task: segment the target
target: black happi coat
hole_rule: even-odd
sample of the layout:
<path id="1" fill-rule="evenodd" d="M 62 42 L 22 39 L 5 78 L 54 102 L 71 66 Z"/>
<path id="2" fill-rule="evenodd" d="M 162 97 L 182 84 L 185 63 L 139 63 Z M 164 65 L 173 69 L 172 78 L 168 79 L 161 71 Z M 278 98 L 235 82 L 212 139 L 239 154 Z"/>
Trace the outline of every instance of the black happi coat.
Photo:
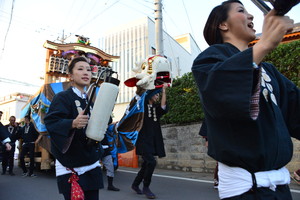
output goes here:
<path id="1" fill-rule="evenodd" d="M 10 136 L 10 134 L 7 129 L 3 126 L 0 126 L 0 142 L 1 142 Z"/>
<path id="2" fill-rule="evenodd" d="M 242 52 L 241 52 L 234 46 L 228 43 L 211 46 L 203 52 L 195 59 L 192 69 L 200 94 L 200 99 L 204 110 L 209 144 L 208 147 L 208 154 L 215 159 L 227 165 L 241 167 L 251 172 L 271 170 L 280 168 L 284 166 L 291 160 L 293 152 L 292 142 L 290 137 L 294 137 L 300 140 L 300 91 L 294 84 L 276 70 L 274 66 L 268 63 L 261 63 L 261 70 L 254 70 L 253 65 L 252 47 Z M 250 101 L 255 87 L 259 80 L 263 80 L 260 85 L 259 110 L 258 118 L 255 120 L 250 117 Z M 262 95 L 264 90 L 267 95 Z M 266 78 L 263 78 L 260 73 Z"/>
<path id="3" fill-rule="evenodd" d="M 78 114 L 78 110 L 85 109 L 86 105 L 86 100 L 79 97 L 73 92 L 72 87 L 67 90 L 59 93 L 53 98 L 48 113 L 44 119 L 47 130 L 49 132 L 51 140 L 51 151 L 56 159 L 60 162 L 63 166 L 71 168 L 84 166 L 92 164 L 99 160 L 101 155 L 100 145 L 87 145 L 87 138 L 85 133 L 85 129 L 72 129 L 72 121 L 76 118 Z M 72 141 L 68 147 L 68 141 Z"/>
<path id="4" fill-rule="evenodd" d="M 153 120 L 153 107 L 151 110 L 152 115 L 150 118 L 148 115 L 148 108 L 146 103 L 145 102 L 144 111 L 144 116 L 142 129 L 140 130 L 136 144 L 136 151 L 137 155 L 150 154 L 152 154 L 159 157 L 164 157 L 166 156 L 165 152 L 164 145 L 161 128 L 160 123 L 160 119 L 163 115 L 167 113 L 167 108 L 166 110 L 162 109 L 160 104 L 158 105 L 153 104 L 153 105 L 156 109 L 157 122 Z"/>
<path id="5" fill-rule="evenodd" d="M 19 134 L 20 130 L 20 127 L 18 126 L 14 126 L 12 130 L 12 131 L 9 136 L 11 141 L 10 143 L 13 144 L 17 141 L 16 140 L 20 139 L 20 132 Z M 11 128 L 9 124 L 4 126 L 8 131 L 9 126 Z"/>
<path id="6" fill-rule="evenodd" d="M 26 124 L 20 129 L 20 138 L 23 139 L 23 143 L 25 144 L 26 143 L 30 143 L 35 142 L 39 135 L 39 133 L 35 128 L 34 124 L 31 122 L 27 125 L 29 126 L 28 133 L 25 132 Z"/>

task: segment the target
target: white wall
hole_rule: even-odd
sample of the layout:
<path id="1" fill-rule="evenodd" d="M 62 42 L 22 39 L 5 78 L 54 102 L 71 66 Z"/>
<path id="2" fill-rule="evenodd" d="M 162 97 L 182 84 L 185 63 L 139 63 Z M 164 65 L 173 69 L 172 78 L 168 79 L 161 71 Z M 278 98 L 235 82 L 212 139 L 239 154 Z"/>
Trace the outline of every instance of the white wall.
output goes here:
<path id="1" fill-rule="evenodd" d="M 10 116 L 14 116 L 16 117 L 16 121 L 18 122 L 20 121 L 20 117 L 21 111 L 26 104 L 29 98 L 29 96 L 20 94 L 12 94 L 1 98 L 0 105 L 0 111 L 4 112 L 3 113 L 1 120 L 1 122 L 5 125 L 9 123 L 9 118 Z"/>

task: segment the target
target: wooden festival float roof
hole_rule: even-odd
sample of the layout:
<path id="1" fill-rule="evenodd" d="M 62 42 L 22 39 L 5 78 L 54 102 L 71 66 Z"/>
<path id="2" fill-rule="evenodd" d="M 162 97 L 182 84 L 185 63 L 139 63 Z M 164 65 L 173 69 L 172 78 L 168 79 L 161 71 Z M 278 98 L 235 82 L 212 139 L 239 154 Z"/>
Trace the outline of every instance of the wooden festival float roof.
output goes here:
<path id="1" fill-rule="evenodd" d="M 280 42 L 283 43 L 288 43 L 293 41 L 300 40 L 300 23 L 296 23 L 293 28 L 292 32 L 285 35 L 284 36 L 282 41 Z M 249 47 L 253 46 L 259 41 L 261 34 L 258 34 L 256 39 L 249 43 Z"/>
<path id="2" fill-rule="evenodd" d="M 80 56 L 84 56 L 90 59 L 90 63 L 93 68 L 93 78 L 96 78 L 99 70 L 104 67 L 109 67 L 109 63 L 118 60 L 120 56 L 114 56 L 107 53 L 99 49 L 88 44 L 80 43 L 66 43 L 64 44 L 60 43 L 56 43 L 48 40 L 42 45 L 47 49 L 46 58 L 45 81 L 45 83 L 49 83 L 58 82 L 62 80 L 59 78 L 65 78 L 68 76 L 67 67 L 69 62 L 73 57 Z"/>
<path id="3" fill-rule="evenodd" d="M 80 43 L 69 43 L 65 44 L 57 43 L 47 40 L 44 44 L 43 46 L 48 49 L 62 51 L 66 52 L 72 50 L 78 50 L 83 51 L 86 53 L 92 53 L 97 55 L 107 61 L 111 62 L 119 59 L 119 56 L 115 56 L 108 54 L 101 50 L 95 47 Z"/>

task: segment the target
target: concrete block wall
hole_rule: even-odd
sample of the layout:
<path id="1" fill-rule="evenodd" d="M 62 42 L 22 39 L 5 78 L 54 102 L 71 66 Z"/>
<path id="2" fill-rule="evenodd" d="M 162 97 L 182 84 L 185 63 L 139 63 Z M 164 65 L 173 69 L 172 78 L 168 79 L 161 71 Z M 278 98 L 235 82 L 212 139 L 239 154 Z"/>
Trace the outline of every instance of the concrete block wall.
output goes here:
<path id="1" fill-rule="evenodd" d="M 199 134 L 201 123 L 192 124 L 180 126 L 168 125 L 162 126 L 162 130 L 165 146 L 166 153 L 166 157 L 164 158 L 157 159 L 157 168 L 178 170 L 182 171 L 193 172 L 206 172 L 213 173 L 214 169 L 216 165 L 216 161 L 207 155 L 207 149 L 205 145 L 205 140 Z M 300 141 L 293 139 L 294 147 L 294 153 L 292 161 L 287 165 L 287 167 L 291 173 L 296 170 L 300 168 Z"/>
<path id="2" fill-rule="evenodd" d="M 300 168 L 300 141 L 295 139 L 292 139 L 294 146 L 294 150 L 293 157 L 291 161 L 287 166 L 287 167 L 291 173 Z"/>

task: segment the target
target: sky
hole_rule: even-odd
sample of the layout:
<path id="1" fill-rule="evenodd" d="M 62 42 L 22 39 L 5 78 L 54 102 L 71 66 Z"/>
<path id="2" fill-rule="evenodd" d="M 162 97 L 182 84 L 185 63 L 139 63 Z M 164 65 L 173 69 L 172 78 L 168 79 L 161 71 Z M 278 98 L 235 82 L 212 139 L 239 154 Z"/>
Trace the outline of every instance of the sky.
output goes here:
<path id="1" fill-rule="evenodd" d="M 43 83 L 42 77 L 44 76 L 45 60 L 46 50 L 42 45 L 47 40 L 57 42 L 65 36 L 67 42 L 76 42 L 75 34 L 82 35 L 90 38 L 92 45 L 97 47 L 99 39 L 104 35 L 105 31 L 116 26 L 131 22 L 137 19 L 147 16 L 154 20 L 154 0 L 0 0 L 0 97 L 15 92 L 22 92 L 32 94 L 36 92 Z M 220 4 L 224 0 L 162 0 L 163 8 L 163 28 L 169 35 L 174 36 L 190 33 L 195 40 L 201 50 L 203 50 L 208 47 L 203 37 L 203 28 L 209 14 L 214 7 Z M 256 32 L 260 34 L 263 20 L 263 13 L 249 0 L 241 0 L 248 12 L 254 15 L 254 21 Z M 288 14 L 295 22 L 300 22 L 300 5 L 296 5 Z M 12 81 L 7 84 L 7 79 Z M 29 84 L 26 87 L 23 83 Z M 6 82 L 2 82 L 5 78 Z"/>

